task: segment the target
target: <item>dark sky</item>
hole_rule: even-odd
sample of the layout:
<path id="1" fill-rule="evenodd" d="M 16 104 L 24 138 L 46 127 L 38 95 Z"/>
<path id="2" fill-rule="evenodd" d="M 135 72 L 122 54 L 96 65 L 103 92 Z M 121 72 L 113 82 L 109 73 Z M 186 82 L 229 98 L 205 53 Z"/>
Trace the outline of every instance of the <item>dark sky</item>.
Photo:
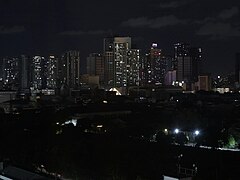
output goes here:
<path id="1" fill-rule="evenodd" d="M 157 42 L 166 53 L 171 54 L 173 50 L 173 44 L 177 42 L 188 42 L 194 46 L 202 46 L 204 53 L 204 66 L 207 72 L 225 74 L 234 70 L 235 53 L 240 51 L 240 2 L 237 0 L 138 0 L 89 0 L 85 1 L 79 0 L 0 0 L 0 56 L 25 54 L 36 55 L 58 54 L 71 49 L 75 49 L 80 50 L 84 61 L 88 53 L 102 51 L 102 39 L 107 36 L 114 35 L 133 37 L 133 42 L 137 47 L 145 49 L 149 47 L 152 42 Z"/>

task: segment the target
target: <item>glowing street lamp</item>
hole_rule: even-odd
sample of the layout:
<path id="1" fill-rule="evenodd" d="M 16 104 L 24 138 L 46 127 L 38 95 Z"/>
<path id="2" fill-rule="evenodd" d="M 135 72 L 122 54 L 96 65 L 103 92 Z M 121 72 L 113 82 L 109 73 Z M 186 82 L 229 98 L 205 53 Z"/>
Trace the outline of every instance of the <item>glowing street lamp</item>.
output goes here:
<path id="1" fill-rule="evenodd" d="M 179 129 L 175 129 L 174 131 L 177 135 L 179 133 Z"/>
<path id="2" fill-rule="evenodd" d="M 197 136 L 201 133 L 199 132 L 201 131 L 197 130 L 193 133 Z"/>

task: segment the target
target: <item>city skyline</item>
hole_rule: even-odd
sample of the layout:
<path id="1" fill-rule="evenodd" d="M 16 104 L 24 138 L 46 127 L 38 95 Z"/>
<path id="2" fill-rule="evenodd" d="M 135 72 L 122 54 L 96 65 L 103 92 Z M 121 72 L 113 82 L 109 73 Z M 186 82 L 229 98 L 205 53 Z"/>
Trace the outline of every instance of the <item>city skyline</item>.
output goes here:
<path id="1" fill-rule="evenodd" d="M 239 2 L 235 0 L 231 0 L 227 2 L 221 2 L 214 0 L 210 2 L 206 1 L 186 0 L 180 2 L 172 0 L 170 1 L 156 1 L 152 0 L 148 1 L 127 2 L 117 3 L 113 1 L 98 2 L 92 1 L 84 2 L 59 0 L 61 1 L 25 1 L 25 3 L 14 0 L 10 2 L 5 1 L 1 3 L 0 10 L 1 10 L 0 31 L 1 49 L 0 56 L 24 54 L 36 55 L 37 54 L 58 54 L 68 50 L 76 49 L 80 51 L 81 57 L 85 60 L 88 55 L 94 51 L 98 52 L 102 52 L 102 38 L 109 36 L 130 36 L 137 45 L 137 49 L 147 49 L 153 41 L 159 44 L 159 48 L 165 50 L 168 54 L 172 54 L 174 50 L 171 45 L 180 42 L 186 42 L 203 48 L 204 68 L 215 75 L 218 74 L 226 74 L 234 71 L 235 55 L 239 50 L 238 42 L 240 37 L 239 25 L 238 21 L 239 17 Z"/>
<path id="2" fill-rule="evenodd" d="M 202 48 L 193 46 L 187 43 L 180 43 L 174 44 L 174 56 L 168 56 L 163 50 L 158 48 L 158 44 L 154 43 L 146 50 L 143 51 L 132 47 L 132 42 L 131 37 L 113 37 L 103 39 L 103 53 L 90 53 L 87 59 L 87 64 L 81 68 L 81 57 L 79 51 L 74 50 L 68 51 L 61 55 L 51 55 L 46 57 L 42 56 L 27 56 L 23 55 L 19 57 L 5 57 L 0 65 L 0 79 L 2 84 L 0 89 L 11 90 L 21 90 L 25 91 L 28 89 L 35 93 L 39 91 L 58 94 L 66 90 L 70 92 L 73 90 L 78 90 L 85 86 L 95 87 L 107 89 L 117 88 L 122 95 L 128 94 L 128 90 L 136 86 L 145 87 L 165 87 L 169 86 L 181 87 L 185 90 L 190 91 L 206 90 L 207 91 L 211 90 L 209 78 L 211 78 L 210 74 L 205 72 L 202 66 Z M 215 88 L 231 88 L 232 90 L 238 87 L 236 83 L 240 83 L 238 79 L 233 79 L 232 75 L 226 77 L 218 78 Z M 82 70 L 84 67 L 87 71 L 87 74 Z M 238 71 L 236 70 L 236 76 Z M 209 85 L 209 89 L 206 85 Z"/>
<path id="3" fill-rule="evenodd" d="M 188 179 L 238 179 L 240 166 L 240 45 L 240 0 L 134 0 L 130 1 L 100 0 L 0 0 L 0 127 L 1 135 L 0 162 L 0 179 L 53 179 L 57 180 L 74 179 L 119 179 L 123 180 Z"/>

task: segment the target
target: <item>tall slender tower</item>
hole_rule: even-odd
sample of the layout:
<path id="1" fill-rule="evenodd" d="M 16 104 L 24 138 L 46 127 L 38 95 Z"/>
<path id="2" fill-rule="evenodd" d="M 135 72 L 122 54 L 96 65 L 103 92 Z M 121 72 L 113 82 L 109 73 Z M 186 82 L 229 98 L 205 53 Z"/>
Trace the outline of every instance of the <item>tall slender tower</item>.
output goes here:
<path id="1" fill-rule="evenodd" d="M 6 57 L 4 58 L 3 59 L 3 80 L 6 88 L 9 89 L 18 89 L 19 85 L 19 58 L 17 57 Z"/>
<path id="2" fill-rule="evenodd" d="M 80 53 L 77 51 L 67 51 L 62 57 L 60 63 L 59 61 L 58 70 L 60 82 L 63 86 L 63 84 L 67 86 L 68 88 L 73 89 L 77 88 L 79 87 L 80 79 Z"/>
<path id="3" fill-rule="evenodd" d="M 29 57 L 25 55 L 21 55 L 20 62 L 19 61 L 20 73 L 20 88 L 23 89 L 28 89 L 30 86 L 30 65 L 31 65 Z"/>
<path id="4" fill-rule="evenodd" d="M 46 87 L 49 89 L 56 89 L 57 85 L 57 68 L 58 58 L 52 55 L 50 56 L 49 56 L 47 61 L 46 64 L 45 75 L 46 73 Z"/>
<path id="5" fill-rule="evenodd" d="M 103 45 L 104 49 L 103 47 L 104 66 L 104 83 L 106 87 L 111 88 L 109 87 L 114 87 L 114 48 L 113 41 L 114 43 L 114 38 L 105 38 L 104 41 Z"/>
<path id="6" fill-rule="evenodd" d="M 131 48 L 131 38 L 129 37 L 115 37 L 114 40 L 114 83 L 115 87 L 126 87 L 127 85 L 127 79 L 128 75 L 127 71 L 128 59 L 128 53 Z"/>
<path id="7" fill-rule="evenodd" d="M 235 69 L 235 81 L 238 85 L 239 87 L 240 81 L 240 53 L 238 53 L 236 54 Z"/>
<path id="8" fill-rule="evenodd" d="M 130 49 L 128 53 L 127 70 L 127 85 L 130 86 L 139 86 L 140 84 L 140 50 L 138 49 Z"/>
<path id="9" fill-rule="evenodd" d="M 45 67 L 44 66 L 45 62 L 45 58 L 40 56 L 34 56 L 32 61 L 31 70 L 31 86 L 33 89 L 34 90 L 40 90 L 45 88 L 45 80 L 44 71 Z"/>

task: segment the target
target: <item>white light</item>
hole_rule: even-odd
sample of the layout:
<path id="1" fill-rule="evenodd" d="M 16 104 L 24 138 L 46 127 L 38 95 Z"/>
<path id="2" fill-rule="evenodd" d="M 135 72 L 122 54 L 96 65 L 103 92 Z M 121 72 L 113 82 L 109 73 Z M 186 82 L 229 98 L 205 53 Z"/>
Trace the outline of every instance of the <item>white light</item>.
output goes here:
<path id="1" fill-rule="evenodd" d="M 104 99 L 103 103 L 106 104 L 109 102 L 105 100 Z"/>
<path id="2" fill-rule="evenodd" d="M 168 132 L 168 129 L 164 129 L 164 132 Z"/>
<path id="3" fill-rule="evenodd" d="M 152 43 L 152 47 L 157 47 L 159 45 L 156 43 Z"/>
<path id="4" fill-rule="evenodd" d="M 104 126 L 102 125 L 97 125 L 97 128 L 102 128 Z"/>
<path id="5" fill-rule="evenodd" d="M 72 119 L 72 120 L 67 121 L 64 123 L 65 125 L 70 124 L 72 123 L 75 127 L 77 124 L 77 120 L 76 119 Z"/>
<path id="6" fill-rule="evenodd" d="M 197 129 L 194 133 L 196 136 L 200 134 L 200 131 L 198 130 Z"/>
<path id="7" fill-rule="evenodd" d="M 177 135 L 179 133 L 179 129 L 175 129 L 174 133 L 175 132 Z"/>

